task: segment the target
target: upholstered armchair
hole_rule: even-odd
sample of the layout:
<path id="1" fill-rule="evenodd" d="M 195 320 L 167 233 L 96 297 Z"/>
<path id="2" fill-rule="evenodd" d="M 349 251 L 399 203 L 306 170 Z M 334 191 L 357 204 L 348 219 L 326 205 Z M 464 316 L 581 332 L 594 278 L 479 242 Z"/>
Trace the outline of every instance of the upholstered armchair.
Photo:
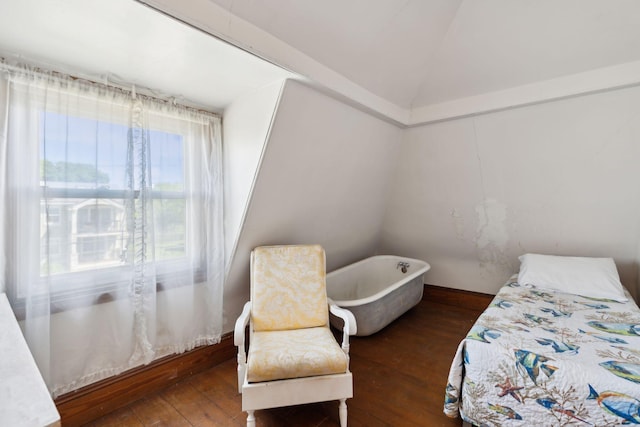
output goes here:
<path id="1" fill-rule="evenodd" d="M 235 325 L 234 342 L 238 349 L 238 385 L 242 398 L 242 409 L 247 412 L 247 427 L 255 426 L 254 410 L 333 400 L 339 400 L 339 418 L 342 427 L 347 426 L 347 412 L 346 399 L 353 397 L 353 381 L 349 366 L 349 336 L 356 333 L 356 320 L 350 312 L 335 305 L 327 298 L 325 278 L 325 253 L 320 245 L 292 245 L 288 246 L 267 246 L 255 248 L 251 254 L 251 286 L 250 297 Z M 338 344 L 329 326 L 329 312 L 343 319 L 342 346 Z M 246 355 L 245 340 L 247 325 L 249 325 L 249 349 Z"/>

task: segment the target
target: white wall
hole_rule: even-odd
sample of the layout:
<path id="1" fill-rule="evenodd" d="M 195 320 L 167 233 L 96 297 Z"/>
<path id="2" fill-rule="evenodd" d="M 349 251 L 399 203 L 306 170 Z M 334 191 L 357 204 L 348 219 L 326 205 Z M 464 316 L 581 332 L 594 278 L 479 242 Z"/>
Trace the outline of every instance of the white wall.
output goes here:
<path id="1" fill-rule="evenodd" d="M 616 260 L 623 283 L 636 295 L 640 220 L 640 167 L 640 88 L 636 87 L 509 110 L 409 129 L 405 131 L 399 161 L 384 223 L 379 251 L 425 259 L 433 266 L 425 278 L 426 283 L 493 294 L 518 267 L 517 256 L 527 252 L 540 252 L 564 255 L 611 256 Z"/>
<path id="2" fill-rule="evenodd" d="M 4 276 L 7 259 L 7 255 L 5 252 L 5 242 L 8 237 L 5 230 L 5 226 L 9 221 L 4 216 L 5 209 L 0 209 L 0 271 L 4 273 L 0 274 L 0 293 L 6 292 L 5 274 Z M 8 157 L 6 152 L 3 149 L 0 153 L 0 168 L 3 172 L 3 177 L 0 186 L 6 186 L 6 179 L 4 175 L 6 173 Z M 8 88 L 8 83 L 6 79 L 0 79 L 0 99 L 7 99 L 6 96 Z M 6 120 L 0 120 L 0 134 L 4 137 L 8 134 Z M 0 105 L 0 117 L 6 117 L 8 106 L 6 102 L 2 102 Z M 3 191 L 5 189 L 0 187 Z"/>
<path id="3" fill-rule="evenodd" d="M 284 82 L 280 81 L 266 86 L 251 94 L 235 101 L 225 109 L 223 122 L 224 194 L 225 247 L 226 261 L 229 262 L 240 230 L 248 199 L 277 104 Z"/>
<path id="4" fill-rule="evenodd" d="M 289 80 L 285 84 L 272 125 L 225 287 L 224 311 L 225 315 L 224 331 L 232 330 L 233 324 L 249 294 L 249 254 L 255 246 L 270 244 L 320 243 L 326 250 L 328 271 L 374 254 L 379 238 L 389 187 L 394 170 L 401 136 L 401 129 L 318 92 L 296 81 Z"/>

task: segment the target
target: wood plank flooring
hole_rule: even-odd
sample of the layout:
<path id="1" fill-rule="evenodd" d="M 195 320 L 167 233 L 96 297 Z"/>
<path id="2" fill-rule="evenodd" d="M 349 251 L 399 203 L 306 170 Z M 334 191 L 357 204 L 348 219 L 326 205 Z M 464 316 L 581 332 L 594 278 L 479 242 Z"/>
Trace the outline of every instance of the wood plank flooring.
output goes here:
<path id="1" fill-rule="evenodd" d="M 354 385 L 354 398 L 347 400 L 349 426 L 461 426 L 461 420 L 447 418 L 442 412 L 444 392 L 449 367 L 457 346 L 480 313 L 478 309 L 468 309 L 423 300 L 421 303 L 383 330 L 369 337 L 352 337 L 350 351 Z M 236 362 L 234 358 L 206 371 L 195 375 L 165 390 L 146 397 L 87 425 L 95 427 L 116 426 L 245 426 L 246 414 L 241 411 L 241 395 L 237 394 L 236 377 Z M 309 426 L 326 427 L 339 426 L 337 401 L 256 411 L 257 427 Z"/>

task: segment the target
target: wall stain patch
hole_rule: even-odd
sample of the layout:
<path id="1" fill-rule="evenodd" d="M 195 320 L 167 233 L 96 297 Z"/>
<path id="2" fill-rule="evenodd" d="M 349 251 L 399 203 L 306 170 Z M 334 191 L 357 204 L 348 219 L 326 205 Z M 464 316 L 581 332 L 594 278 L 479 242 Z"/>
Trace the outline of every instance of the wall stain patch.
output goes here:
<path id="1" fill-rule="evenodd" d="M 507 206 L 499 201 L 490 198 L 485 199 L 483 203 L 475 207 L 477 218 L 477 230 L 475 242 L 481 269 L 493 275 L 498 274 L 502 275 L 511 271 L 511 266 L 506 251 L 507 245 L 509 241 L 509 236 L 506 225 L 507 217 Z"/>
<path id="2" fill-rule="evenodd" d="M 464 218 L 456 207 L 451 210 L 451 216 L 453 225 L 457 239 L 462 240 L 462 241 L 466 240 L 465 231 L 465 223 Z"/>

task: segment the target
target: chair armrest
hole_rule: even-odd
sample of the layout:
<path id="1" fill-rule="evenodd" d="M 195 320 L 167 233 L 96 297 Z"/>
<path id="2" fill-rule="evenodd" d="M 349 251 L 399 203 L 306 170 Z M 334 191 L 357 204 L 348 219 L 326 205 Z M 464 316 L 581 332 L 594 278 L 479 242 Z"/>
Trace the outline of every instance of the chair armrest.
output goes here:
<path id="1" fill-rule="evenodd" d="M 357 332 L 357 326 L 355 318 L 353 314 L 349 310 L 342 308 L 338 306 L 330 299 L 328 299 L 330 312 L 344 321 L 344 326 L 343 331 L 349 335 L 355 335 Z"/>
<path id="2" fill-rule="evenodd" d="M 242 312 L 236 321 L 234 331 L 234 345 L 238 347 L 242 347 L 244 353 L 245 330 L 248 323 L 250 319 L 251 307 L 251 302 L 247 301 L 244 306 Z"/>
<path id="3" fill-rule="evenodd" d="M 245 331 L 250 319 L 251 307 L 251 301 L 245 303 L 242 312 L 236 321 L 234 331 L 234 344 L 238 349 L 237 359 L 238 363 L 237 371 L 238 385 L 238 389 L 239 393 L 242 393 L 242 387 L 245 379 L 246 367 L 245 335 Z"/>
<path id="4" fill-rule="evenodd" d="M 357 334 L 357 328 L 356 321 L 354 316 L 349 310 L 342 308 L 338 307 L 329 297 L 328 300 L 330 313 L 342 319 L 344 323 L 343 330 L 343 336 L 342 343 L 341 347 L 347 358 L 347 373 L 349 370 L 349 336 Z"/>

